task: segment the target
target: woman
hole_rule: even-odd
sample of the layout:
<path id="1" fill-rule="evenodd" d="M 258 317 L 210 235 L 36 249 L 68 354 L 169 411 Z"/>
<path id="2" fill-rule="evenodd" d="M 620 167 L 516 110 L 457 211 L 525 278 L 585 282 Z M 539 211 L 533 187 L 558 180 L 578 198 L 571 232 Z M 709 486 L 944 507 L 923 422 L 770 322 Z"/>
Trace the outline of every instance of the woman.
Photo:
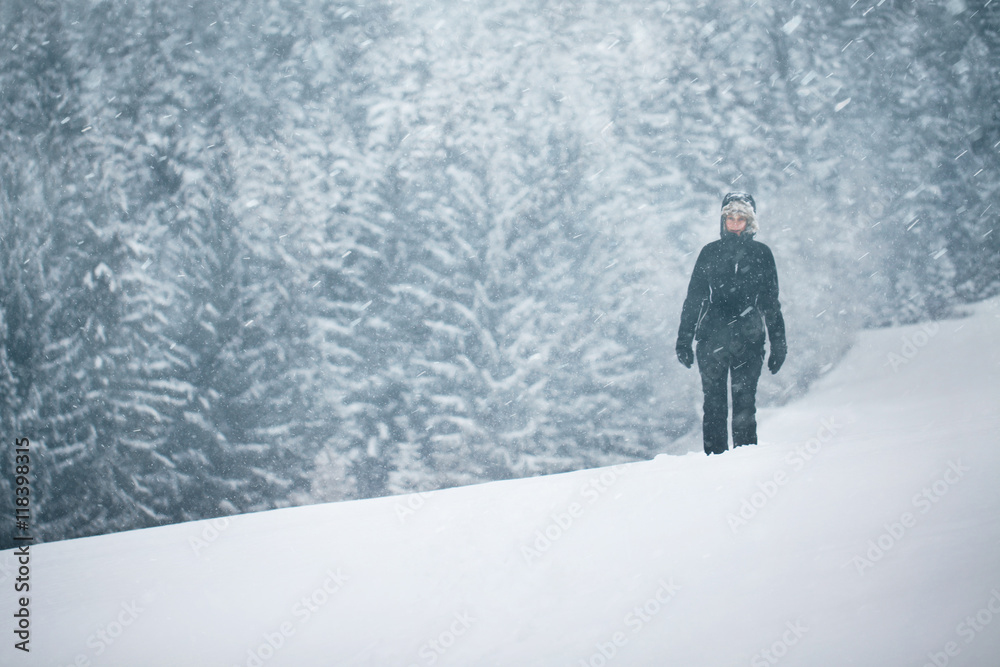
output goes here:
<path id="1" fill-rule="evenodd" d="M 758 230 L 754 198 L 747 193 L 735 192 L 726 195 L 722 201 L 721 238 L 706 245 L 698 256 L 691 278 L 682 311 L 676 346 L 677 358 L 689 369 L 695 358 L 691 340 L 697 340 L 697 358 L 704 394 L 703 438 L 706 454 L 720 454 L 728 449 L 728 395 L 731 376 L 733 403 L 732 433 L 734 446 L 757 444 L 755 395 L 764 357 L 765 333 L 770 342 L 769 371 L 777 373 L 784 361 L 787 352 L 783 319 L 778 298 L 778 278 L 773 256 L 768 246 L 753 239 Z"/>

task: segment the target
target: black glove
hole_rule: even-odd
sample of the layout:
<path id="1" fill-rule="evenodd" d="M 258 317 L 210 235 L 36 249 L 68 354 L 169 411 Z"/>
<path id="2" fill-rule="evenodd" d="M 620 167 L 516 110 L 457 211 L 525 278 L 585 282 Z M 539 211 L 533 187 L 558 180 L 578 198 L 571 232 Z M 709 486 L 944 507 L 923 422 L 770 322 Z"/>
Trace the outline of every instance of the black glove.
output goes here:
<path id="1" fill-rule="evenodd" d="M 785 347 L 772 345 L 767 364 L 768 368 L 772 374 L 776 374 L 784 363 L 787 351 Z"/>
<path id="2" fill-rule="evenodd" d="M 675 349 L 679 363 L 690 369 L 694 361 L 694 353 L 691 344 L 678 341 Z"/>

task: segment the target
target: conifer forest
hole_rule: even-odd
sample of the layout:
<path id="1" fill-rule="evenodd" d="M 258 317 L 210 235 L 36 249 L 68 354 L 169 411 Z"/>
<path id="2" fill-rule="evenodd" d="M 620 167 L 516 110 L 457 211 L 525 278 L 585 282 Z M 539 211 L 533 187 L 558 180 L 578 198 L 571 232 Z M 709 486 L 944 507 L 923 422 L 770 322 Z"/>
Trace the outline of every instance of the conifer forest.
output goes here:
<path id="1" fill-rule="evenodd" d="M 736 189 L 755 194 L 762 240 L 775 252 L 788 331 L 789 359 L 779 375 L 762 377 L 759 406 L 781 406 L 836 364 L 860 330 L 941 319 L 1000 290 L 1000 3 L 993 0 L 577 0 L 190 0 L 1 0 L 0 5 L 0 441 L 0 548 L 12 547 L 13 441 L 29 437 L 34 451 L 31 506 L 39 540 L 50 541 L 288 506 L 406 493 L 649 459 L 701 424 L 699 375 L 676 363 L 674 345 L 682 302 L 697 251 L 718 236 L 721 195 Z"/>

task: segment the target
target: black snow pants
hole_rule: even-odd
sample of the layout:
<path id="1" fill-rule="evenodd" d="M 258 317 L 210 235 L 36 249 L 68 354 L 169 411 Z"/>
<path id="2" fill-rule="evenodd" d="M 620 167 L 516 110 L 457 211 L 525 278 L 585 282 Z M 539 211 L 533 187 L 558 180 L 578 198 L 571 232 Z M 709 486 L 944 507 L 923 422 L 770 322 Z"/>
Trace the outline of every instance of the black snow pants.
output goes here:
<path id="1" fill-rule="evenodd" d="M 697 358 L 704 394 L 703 437 L 706 454 L 720 454 L 728 450 L 728 400 L 730 375 L 732 382 L 733 412 L 732 427 L 733 447 L 757 443 L 755 399 L 758 381 L 761 373 L 764 355 L 763 347 L 749 346 L 736 346 L 737 350 L 727 346 L 713 349 L 709 341 L 697 344 Z"/>

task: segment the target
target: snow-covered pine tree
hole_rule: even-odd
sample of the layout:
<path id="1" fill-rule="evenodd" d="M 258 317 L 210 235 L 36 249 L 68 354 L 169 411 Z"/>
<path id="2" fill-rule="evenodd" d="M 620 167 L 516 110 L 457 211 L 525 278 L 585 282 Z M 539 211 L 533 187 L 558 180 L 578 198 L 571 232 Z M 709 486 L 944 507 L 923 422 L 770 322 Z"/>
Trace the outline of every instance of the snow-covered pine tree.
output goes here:
<path id="1" fill-rule="evenodd" d="M 0 441 L 10 446 L 16 438 L 31 436 L 37 397 L 34 372 L 39 361 L 38 326 L 49 301 L 42 301 L 44 264 L 39 256 L 51 229 L 53 213 L 52 198 L 47 195 L 58 186 L 58 170 L 50 163 L 50 152 L 62 151 L 70 132 L 60 132 L 55 136 L 46 136 L 57 124 L 57 118 L 73 79 L 61 45 L 52 39 L 60 30 L 58 6 L 55 2 L 10 2 L 0 7 L 0 23 L 9 48 L 0 62 L 0 142 L 5 147 L 0 153 Z M 3 516 L 0 520 L 0 550 L 14 546 L 13 456 L 0 456 L 0 487 Z M 42 443 L 33 437 L 33 446 L 40 447 Z M 41 476 L 36 468 L 33 481 Z"/>
<path id="2" fill-rule="evenodd" d="M 155 455 L 143 446 L 133 451 L 121 443 L 125 424 L 133 416 L 154 426 L 159 398 L 142 394 L 126 364 L 144 336 L 140 326 L 128 319 L 128 288 L 123 275 L 130 257 L 129 232 L 101 194 L 100 156 L 85 105 L 80 99 L 81 81 L 76 77 L 71 42 L 66 36 L 62 8 L 52 3 L 19 3 L 18 20 L 12 25 L 24 30 L 21 55 L 14 58 L 14 78 L 26 77 L 31 84 L 6 86 L 19 100 L 4 108 L 11 114 L 5 126 L 33 138 L 7 144 L 21 147 L 22 176 L 9 182 L 16 200 L 9 228 L 12 242 L 34 245 L 13 282 L 29 288 L 12 290 L 8 322 L 19 321 L 12 346 L 19 393 L 32 396 L 30 407 L 22 405 L 18 432 L 36 441 L 33 518 L 40 540 L 135 527 L 154 512 L 142 503 L 141 473 L 155 464 Z"/>
<path id="3" fill-rule="evenodd" d="M 201 60 L 203 95 L 211 97 L 210 86 L 219 85 L 220 93 L 216 106 L 201 113 L 218 120 L 212 128 L 220 157 L 199 170 L 208 176 L 208 184 L 192 179 L 179 227 L 190 230 L 190 244 L 184 253 L 194 309 L 188 315 L 187 345 L 201 409 L 186 414 L 186 467 L 193 482 L 192 495 L 204 484 L 211 489 L 198 504 L 191 496 L 192 514 L 263 509 L 293 502 L 306 491 L 307 476 L 318 447 L 337 427 L 335 398 L 342 380 L 321 362 L 329 348 L 317 323 L 324 323 L 322 273 L 316 266 L 333 250 L 325 234 L 336 224 L 335 210 L 341 197 L 333 179 L 338 161 L 347 158 L 334 144 L 344 139 L 337 114 L 321 107 L 347 77 L 332 74 L 347 67 L 364 41 L 365 22 L 352 19 L 351 4 L 332 9 L 324 5 L 287 3 L 277 6 L 259 3 L 229 8 L 220 19 L 226 25 L 243 28 L 219 38 L 215 47 L 222 57 Z M 236 66 L 246 61 L 254 64 L 248 71 Z"/>

